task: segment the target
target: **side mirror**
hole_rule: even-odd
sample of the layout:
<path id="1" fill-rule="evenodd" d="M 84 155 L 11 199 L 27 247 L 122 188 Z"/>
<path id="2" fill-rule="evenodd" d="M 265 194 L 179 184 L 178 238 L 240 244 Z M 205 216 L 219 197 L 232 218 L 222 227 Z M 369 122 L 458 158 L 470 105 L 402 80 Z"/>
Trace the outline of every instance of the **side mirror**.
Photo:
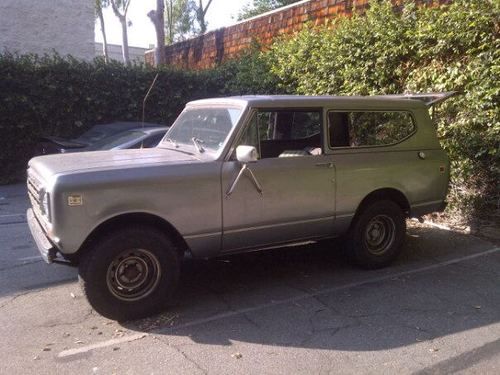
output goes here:
<path id="1" fill-rule="evenodd" d="M 254 146 L 241 145 L 236 148 L 236 157 L 238 161 L 244 164 L 249 163 L 255 162 L 257 161 L 259 156 L 257 150 Z"/>

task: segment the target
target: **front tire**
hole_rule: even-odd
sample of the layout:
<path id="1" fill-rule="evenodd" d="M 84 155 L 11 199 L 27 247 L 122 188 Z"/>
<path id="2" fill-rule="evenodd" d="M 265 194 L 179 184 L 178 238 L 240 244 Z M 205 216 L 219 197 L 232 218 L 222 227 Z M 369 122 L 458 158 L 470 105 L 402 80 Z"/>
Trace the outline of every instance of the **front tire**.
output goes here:
<path id="1" fill-rule="evenodd" d="M 83 291 L 92 307 L 100 314 L 108 318 L 121 321 L 145 317 L 161 311 L 169 301 L 176 289 L 180 272 L 180 256 L 170 240 L 158 230 L 146 227 L 129 227 L 111 233 L 102 238 L 83 256 L 79 265 L 79 278 Z"/>
<path id="2" fill-rule="evenodd" d="M 347 247 L 348 255 L 355 264 L 363 268 L 370 269 L 375 269 L 385 267 L 394 261 L 401 253 L 406 233 L 406 224 L 405 215 L 399 205 L 392 201 L 385 200 L 372 203 L 362 209 L 354 221 L 348 234 L 348 242 Z"/>

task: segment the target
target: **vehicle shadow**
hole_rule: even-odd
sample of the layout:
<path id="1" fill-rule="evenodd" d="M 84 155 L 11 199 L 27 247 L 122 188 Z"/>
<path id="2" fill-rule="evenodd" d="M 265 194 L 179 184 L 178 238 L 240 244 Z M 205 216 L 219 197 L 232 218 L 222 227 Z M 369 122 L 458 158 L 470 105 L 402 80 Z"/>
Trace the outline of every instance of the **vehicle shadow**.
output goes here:
<path id="1" fill-rule="evenodd" d="M 432 228 L 409 227 L 404 253 L 393 267 L 375 271 L 360 270 L 349 265 L 337 250 L 341 245 L 339 241 L 227 257 L 206 261 L 189 260 L 185 262 L 180 290 L 173 306 L 161 315 L 123 324 L 130 330 L 185 338 L 191 342 L 215 345 L 230 345 L 234 341 L 280 346 L 358 351 L 382 350 L 404 346 L 495 323 L 500 320 L 500 296 L 498 289 L 500 255 L 492 244 L 470 236 Z"/>

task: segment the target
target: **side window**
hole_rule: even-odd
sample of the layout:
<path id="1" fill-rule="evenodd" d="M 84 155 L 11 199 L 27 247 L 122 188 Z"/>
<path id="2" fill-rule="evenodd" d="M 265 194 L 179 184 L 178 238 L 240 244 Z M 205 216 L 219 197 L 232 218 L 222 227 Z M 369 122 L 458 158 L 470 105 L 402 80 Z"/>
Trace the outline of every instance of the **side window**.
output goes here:
<path id="1" fill-rule="evenodd" d="M 380 146 L 394 144 L 403 140 L 414 132 L 415 126 L 411 115 L 407 112 L 381 111 L 377 112 L 330 112 L 328 116 L 329 124 L 330 147 L 347 147 Z"/>
<path id="2" fill-rule="evenodd" d="M 256 147 L 259 152 L 260 158 L 290 157 L 297 156 L 308 156 L 321 154 L 321 131 L 322 127 L 321 114 L 321 110 L 262 110 L 256 112 L 240 143 L 239 144 L 251 145 Z"/>
<path id="3" fill-rule="evenodd" d="M 142 145 L 143 148 L 149 148 L 156 147 L 160 141 L 161 141 L 165 134 L 164 133 L 160 133 L 160 134 L 153 135 L 143 140 Z"/>

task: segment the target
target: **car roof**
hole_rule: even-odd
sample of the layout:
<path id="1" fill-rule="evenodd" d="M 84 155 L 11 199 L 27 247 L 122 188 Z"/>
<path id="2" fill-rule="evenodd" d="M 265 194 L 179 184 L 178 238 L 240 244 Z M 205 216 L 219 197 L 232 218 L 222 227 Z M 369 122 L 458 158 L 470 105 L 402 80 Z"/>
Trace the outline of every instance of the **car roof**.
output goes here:
<path id="1" fill-rule="evenodd" d="M 203 99 L 190 102 L 187 106 L 225 105 L 244 106 L 267 108 L 280 107 L 343 107 L 365 109 L 371 109 L 391 107 L 397 109 L 419 109 L 426 108 L 425 104 L 420 100 L 409 97 L 401 96 L 378 95 L 370 96 L 317 96 L 295 95 L 256 95 L 254 96 L 238 96 L 219 98 Z"/>

